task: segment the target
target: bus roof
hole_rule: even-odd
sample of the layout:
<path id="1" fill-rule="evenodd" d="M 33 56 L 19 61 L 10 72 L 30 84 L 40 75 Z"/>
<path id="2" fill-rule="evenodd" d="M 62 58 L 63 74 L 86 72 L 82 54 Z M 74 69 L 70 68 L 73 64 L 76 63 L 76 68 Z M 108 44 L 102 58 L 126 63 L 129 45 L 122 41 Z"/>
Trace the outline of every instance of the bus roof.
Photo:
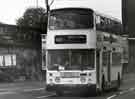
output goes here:
<path id="1" fill-rule="evenodd" d="M 100 13 L 100 11 L 97 11 L 95 7 L 94 7 L 90 4 L 89 0 L 54 0 L 54 1 L 50 7 L 51 10 L 58 9 L 65 9 L 69 8 L 76 9 L 74 8 L 83 9 L 89 9 L 98 15 L 108 18 L 114 20 L 118 22 L 121 22 L 121 20 L 119 19 L 106 14 Z"/>
<path id="2" fill-rule="evenodd" d="M 89 8 L 77 8 L 73 7 L 69 7 L 67 8 L 59 8 L 50 10 L 53 11 L 51 12 L 55 11 L 68 10 L 85 10 L 93 12 L 93 10 Z"/>
<path id="3" fill-rule="evenodd" d="M 113 17 L 109 15 L 103 14 L 105 13 L 101 13 L 98 11 L 94 11 L 96 14 L 110 19 L 115 20 L 116 20 L 116 21 L 121 23 L 122 21 L 120 19 Z"/>

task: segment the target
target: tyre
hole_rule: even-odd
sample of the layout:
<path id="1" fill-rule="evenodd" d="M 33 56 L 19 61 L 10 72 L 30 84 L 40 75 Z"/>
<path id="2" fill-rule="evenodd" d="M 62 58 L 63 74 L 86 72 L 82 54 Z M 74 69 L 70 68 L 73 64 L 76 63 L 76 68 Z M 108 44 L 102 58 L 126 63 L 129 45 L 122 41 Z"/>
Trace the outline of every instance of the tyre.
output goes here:
<path id="1" fill-rule="evenodd" d="M 121 81 L 119 72 L 117 76 L 116 87 L 115 86 L 114 91 L 118 91 L 120 87 Z"/>
<path id="2" fill-rule="evenodd" d="M 103 74 L 102 81 L 102 90 L 104 93 L 105 89 L 105 78 Z"/>
<path id="3" fill-rule="evenodd" d="M 117 82 L 117 87 L 119 90 L 121 82 L 120 73 L 118 73 Z"/>
<path id="4" fill-rule="evenodd" d="M 58 96 L 62 96 L 64 93 L 62 91 L 58 90 L 56 92 L 57 97 Z"/>

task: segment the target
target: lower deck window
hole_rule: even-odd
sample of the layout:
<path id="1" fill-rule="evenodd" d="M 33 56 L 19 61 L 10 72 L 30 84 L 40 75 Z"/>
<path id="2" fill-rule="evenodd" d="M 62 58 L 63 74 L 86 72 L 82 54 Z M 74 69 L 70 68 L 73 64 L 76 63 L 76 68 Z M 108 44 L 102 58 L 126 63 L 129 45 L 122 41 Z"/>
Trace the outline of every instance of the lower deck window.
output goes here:
<path id="1" fill-rule="evenodd" d="M 52 50 L 48 51 L 48 57 L 47 55 L 48 59 L 48 69 L 53 70 L 59 69 L 57 68 L 60 67 L 64 69 L 65 70 L 79 70 L 84 69 L 88 70 L 89 69 L 93 69 L 94 67 L 94 62 L 95 58 L 94 60 L 95 57 L 94 52 L 95 54 L 94 50 L 82 49 L 81 50 L 79 49 L 74 50 L 76 49 L 72 50 Z"/>
<path id="2" fill-rule="evenodd" d="M 113 52 L 115 53 L 112 53 L 112 65 L 115 66 L 122 64 L 121 63 L 121 53 L 117 52 Z"/>

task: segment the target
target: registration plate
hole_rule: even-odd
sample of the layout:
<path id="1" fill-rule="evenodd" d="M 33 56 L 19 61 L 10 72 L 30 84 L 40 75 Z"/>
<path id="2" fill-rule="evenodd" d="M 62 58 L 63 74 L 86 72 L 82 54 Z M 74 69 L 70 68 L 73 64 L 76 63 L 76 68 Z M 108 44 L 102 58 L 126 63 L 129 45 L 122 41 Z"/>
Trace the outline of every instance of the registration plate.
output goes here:
<path id="1" fill-rule="evenodd" d="M 60 73 L 62 78 L 74 78 L 79 77 L 79 73 L 75 72 L 62 72 Z"/>

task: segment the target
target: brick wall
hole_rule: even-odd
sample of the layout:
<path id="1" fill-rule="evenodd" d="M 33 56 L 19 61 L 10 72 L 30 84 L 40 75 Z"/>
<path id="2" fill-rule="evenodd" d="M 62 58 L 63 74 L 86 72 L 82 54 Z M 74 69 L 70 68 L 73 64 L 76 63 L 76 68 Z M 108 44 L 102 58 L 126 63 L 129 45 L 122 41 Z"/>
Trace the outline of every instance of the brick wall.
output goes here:
<path id="1" fill-rule="evenodd" d="M 0 69 L 1 71 L 9 74 L 11 73 L 12 77 L 15 79 L 19 79 L 20 76 L 22 76 L 26 78 L 28 80 L 35 80 L 40 79 L 41 75 L 41 58 L 40 49 L 36 50 L 38 49 L 26 48 L 17 47 L 15 48 L 8 47 L 10 48 L 5 47 L 7 48 L 2 48 L 1 46 L 0 51 L 0 55 L 5 55 L 9 54 L 8 55 L 12 54 L 16 55 L 16 66 L 6 66 L 0 67 Z"/>

